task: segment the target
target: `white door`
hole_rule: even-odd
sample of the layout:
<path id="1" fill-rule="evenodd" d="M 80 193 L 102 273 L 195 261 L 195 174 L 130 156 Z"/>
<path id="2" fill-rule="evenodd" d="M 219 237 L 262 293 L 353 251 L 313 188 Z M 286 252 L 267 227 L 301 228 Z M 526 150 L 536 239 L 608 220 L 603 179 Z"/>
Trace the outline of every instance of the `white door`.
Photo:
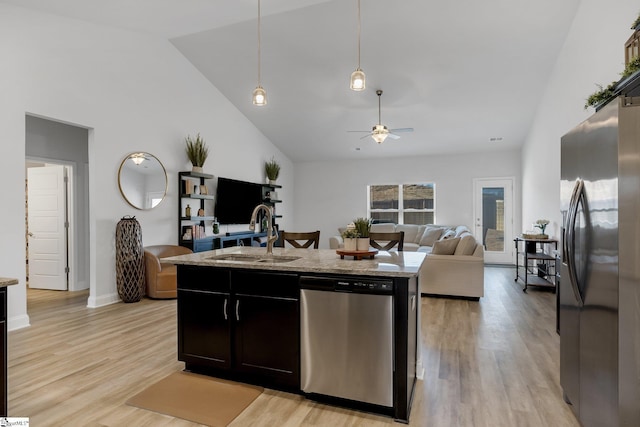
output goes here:
<path id="1" fill-rule="evenodd" d="M 28 250 L 29 268 L 29 288 L 67 290 L 67 231 L 65 226 L 66 220 L 66 196 L 65 167 L 59 165 L 31 168 L 27 169 L 28 175 L 28 218 L 29 240 Z"/>
<path id="2" fill-rule="evenodd" d="M 513 235 L 513 178 L 496 178 L 492 179 L 474 179 L 474 185 L 475 203 L 474 201 L 475 233 L 475 238 L 485 246 L 485 263 L 510 264 L 515 262 L 514 254 Z"/>

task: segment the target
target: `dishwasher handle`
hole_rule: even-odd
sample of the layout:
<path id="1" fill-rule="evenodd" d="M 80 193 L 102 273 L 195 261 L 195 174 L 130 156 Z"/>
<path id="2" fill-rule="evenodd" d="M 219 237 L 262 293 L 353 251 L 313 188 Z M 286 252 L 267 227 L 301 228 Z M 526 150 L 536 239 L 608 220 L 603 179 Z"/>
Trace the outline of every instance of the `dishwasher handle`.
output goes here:
<path id="1" fill-rule="evenodd" d="M 303 289 L 332 292 L 368 294 L 387 295 L 392 295 L 394 291 L 394 285 L 392 280 L 371 279 L 362 277 L 332 277 L 310 276 L 302 276 L 300 279 L 300 288 Z"/>
<path id="2" fill-rule="evenodd" d="M 321 277 L 309 276 L 301 276 L 299 283 L 301 289 L 306 289 L 324 291 L 334 291 L 336 284 L 337 280 L 334 278 Z"/>

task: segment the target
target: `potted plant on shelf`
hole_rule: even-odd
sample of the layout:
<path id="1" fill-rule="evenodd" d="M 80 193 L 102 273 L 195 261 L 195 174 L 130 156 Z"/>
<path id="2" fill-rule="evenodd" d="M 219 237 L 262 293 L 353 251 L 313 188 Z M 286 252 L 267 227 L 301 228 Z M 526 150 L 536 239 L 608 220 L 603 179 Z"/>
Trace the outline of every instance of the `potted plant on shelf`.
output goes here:
<path id="1" fill-rule="evenodd" d="M 357 239 L 359 235 L 355 227 L 350 227 L 348 226 L 346 230 L 341 233 L 342 237 L 344 241 L 344 251 L 357 251 Z M 350 226 L 354 226 L 351 223 Z"/>
<path id="2" fill-rule="evenodd" d="M 192 164 L 192 172 L 202 173 L 202 168 L 208 156 L 208 148 L 198 132 L 195 138 L 193 138 L 189 135 L 185 138 L 186 148 L 185 148 L 188 158 Z"/>
<path id="3" fill-rule="evenodd" d="M 354 221 L 355 229 L 358 231 L 357 248 L 358 251 L 368 251 L 370 246 L 370 241 L 369 237 L 371 224 L 371 219 L 367 218 L 356 218 Z"/>
<path id="4" fill-rule="evenodd" d="M 540 219 L 538 220 L 537 220 L 534 226 L 535 227 L 540 229 L 542 233 L 538 236 L 542 239 L 546 239 L 549 237 L 545 233 L 546 228 L 550 221 L 545 219 Z"/>
<path id="5" fill-rule="evenodd" d="M 280 169 L 280 165 L 276 162 L 275 158 L 272 157 L 271 161 L 265 162 L 265 172 L 268 179 L 270 185 L 274 185 L 279 175 Z"/>

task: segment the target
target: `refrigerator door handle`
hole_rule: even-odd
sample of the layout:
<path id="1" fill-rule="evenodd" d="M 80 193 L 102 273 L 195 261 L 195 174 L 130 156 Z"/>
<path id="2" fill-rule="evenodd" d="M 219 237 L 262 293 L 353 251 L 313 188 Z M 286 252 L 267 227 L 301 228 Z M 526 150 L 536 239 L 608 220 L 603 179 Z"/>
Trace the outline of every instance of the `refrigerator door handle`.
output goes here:
<path id="1" fill-rule="evenodd" d="M 565 227 L 565 235 L 563 241 L 563 247 L 566 257 L 566 262 L 568 269 L 570 282 L 576 299 L 581 307 L 585 305 L 578 285 L 578 280 L 576 272 L 575 259 L 575 229 L 580 201 L 584 198 L 584 183 L 582 179 L 578 179 L 574 187 L 570 203 L 569 210 L 567 217 L 567 223 Z"/>

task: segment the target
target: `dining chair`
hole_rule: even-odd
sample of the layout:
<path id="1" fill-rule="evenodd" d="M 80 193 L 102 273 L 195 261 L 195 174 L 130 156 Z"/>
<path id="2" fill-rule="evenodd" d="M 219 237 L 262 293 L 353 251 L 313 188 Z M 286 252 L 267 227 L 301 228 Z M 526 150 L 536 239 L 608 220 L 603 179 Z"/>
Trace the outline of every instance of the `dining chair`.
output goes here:
<path id="1" fill-rule="evenodd" d="M 380 250 L 387 251 L 393 248 L 397 245 L 397 251 L 403 251 L 404 231 L 398 232 L 370 232 L 369 239 L 370 237 L 370 245 L 374 248 Z"/>
<path id="2" fill-rule="evenodd" d="M 285 231 L 282 233 L 283 245 L 284 247 L 284 242 L 288 242 L 292 246 L 295 248 L 309 248 L 313 244 L 313 249 L 318 249 L 319 245 L 320 231 L 308 232 L 287 232 Z"/>

